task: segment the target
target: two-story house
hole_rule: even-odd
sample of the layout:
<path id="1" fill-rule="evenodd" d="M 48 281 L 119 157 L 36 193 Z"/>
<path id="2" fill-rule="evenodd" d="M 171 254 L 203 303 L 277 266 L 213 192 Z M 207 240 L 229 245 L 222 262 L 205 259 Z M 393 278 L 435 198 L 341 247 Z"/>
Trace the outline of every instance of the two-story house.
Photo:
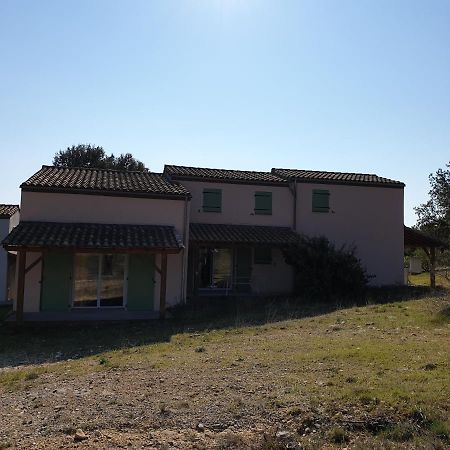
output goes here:
<path id="1" fill-rule="evenodd" d="M 165 307 L 179 303 L 185 294 L 186 250 L 190 195 L 183 186 L 158 173 L 87 169 L 72 169 L 45 166 L 21 185 L 21 220 L 3 243 L 7 250 L 17 251 L 17 298 L 16 307 L 19 317 L 23 312 L 31 319 L 40 317 L 47 319 L 69 317 L 73 319 L 92 318 L 127 318 L 152 316 L 157 312 L 164 313 Z"/>
<path id="2" fill-rule="evenodd" d="M 191 208 L 188 292 L 192 294 L 231 291 L 265 294 L 291 292 L 293 284 L 292 269 L 283 261 L 282 248 L 295 241 L 300 234 L 308 236 L 325 236 L 338 246 L 355 247 L 357 255 L 366 269 L 372 285 L 386 285 L 403 283 L 404 228 L 403 221 L 404 183 L 370 174 L 363 174 L 283 169 L 274 169 L 270 172 L 239 171 L 167 165 L 163 173 L 184 185 L 192 195 Z"/>
<path id="3" fill-rule="evenodd" d="M 18 252 L 16 316 L 78 319 L 83 317 L 114 318 L 152 317 L 158 312 L 163 316 L 166 307 L 181 303 L 190 297 L 202 295 L 267 295 L 292 293 L 294 281 L 293 269 L 284 260 L 283 249 L 296 243 L 300 234 L 326 237 L 337 245 L 355 246 L 357 255 L 369 273 L 373 285 L 403 284 L 404 227 L 403 222 L 403 183 L 374 175 L 282 169 L 273 169 L 269 172 L 228 170 L 166 165 L 163 173 L 129 172 L 94 169 L 68 169 L 45 166 L 22 185 L 21 214 L 20 222 L 2 243 L 7 250 Z"/>

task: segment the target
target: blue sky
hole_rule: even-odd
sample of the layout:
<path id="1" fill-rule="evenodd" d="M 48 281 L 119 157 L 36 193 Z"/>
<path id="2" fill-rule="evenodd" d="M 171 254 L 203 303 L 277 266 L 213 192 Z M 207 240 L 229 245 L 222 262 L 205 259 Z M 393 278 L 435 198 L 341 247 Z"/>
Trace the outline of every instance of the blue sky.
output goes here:
<path id="1" fill-rule="evenodd" d="M 281 167 L 373 173 L 405 181 L 405 223 L 415 223 L 414 207 L 428 198 L 428 174 L 450 161 L 450 1 L 355 0 L 351 1 L 293 0 L 133 0 L 113 1 L 89 0 L 41 1 L 0 0 L 0 150 L 2 158 L 1 203 L 19 202 L 19 184 L 43 165 L 51 163 L 54 152 L 76 143 L 94 143 L 113 153 L 131 152 L 154 171 L 161 171 L 164 163 L 260 170 Z"/>

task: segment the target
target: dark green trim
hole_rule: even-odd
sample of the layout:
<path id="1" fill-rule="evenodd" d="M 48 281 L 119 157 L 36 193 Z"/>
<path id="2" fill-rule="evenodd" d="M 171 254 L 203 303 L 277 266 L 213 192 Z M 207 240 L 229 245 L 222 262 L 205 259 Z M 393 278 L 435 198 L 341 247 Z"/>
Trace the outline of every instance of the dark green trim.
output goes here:
<path id="1" fill-rule="evenodd" d="M 67 311 L 71 303 L 72 291 L 73 253 L 58 253 L 50 252 L 45 254 L 43 258 L 41 295 L 40 306 L 40 311 Z"/>
<path id="2" fill-rule="evenodd" d="M 312 194 L 312 212 L 328 213 L 330 209 L 329 203 L 330 195 L 329 191 L 325 190 L 313 189 Z"/>
<path id="3" fill-rule="evenodd" d="M 208 188 L 210 189 L 203 189 L 203 204 L 202 206 L 203 212 L 213 212 L 222 213 L 222 189 L 214 189 Z"/>
<path id="4" fill-rule="evenodd" d="M 145 254 L 131 254 L 128 259 L 127 290 L 127 309 L 131 311 L 136 310 L 154 310 L 154 287 L 155 283 L 154 278 L 154 274 L 155 260 L 154 255 Z"/>
<path id="5" fill-rule="evenodd" d="M 262 191 L 256 191 L 255 194 L 255 206 L 254 210 L 255 214 L 262 215 L 272 215 L 272 192 Z"/>

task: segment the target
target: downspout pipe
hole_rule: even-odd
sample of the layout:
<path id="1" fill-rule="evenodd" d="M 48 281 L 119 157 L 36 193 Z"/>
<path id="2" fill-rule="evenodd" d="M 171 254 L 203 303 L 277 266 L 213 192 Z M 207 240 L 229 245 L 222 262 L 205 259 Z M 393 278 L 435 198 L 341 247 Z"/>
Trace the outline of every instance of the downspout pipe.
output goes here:
<path id="1" fill-rule="evenodd" d="M 290 180 L 289 181 L 289 189 L 293 197 L 293 230 L 296 231 L 297 225 L 297 182 L 295 178 Z"/>
<path id="2" fill-rule="evenodd" d="M 184 243 L 182 266 L 181 295 L 181 299 L 182 303 L 186 303 L 186 289 L 188 257 L 189 237 L 189 205 L 190 195 L 186 194 L 184 202 L 184 213 L 183 236 L 183 245 Z"/>

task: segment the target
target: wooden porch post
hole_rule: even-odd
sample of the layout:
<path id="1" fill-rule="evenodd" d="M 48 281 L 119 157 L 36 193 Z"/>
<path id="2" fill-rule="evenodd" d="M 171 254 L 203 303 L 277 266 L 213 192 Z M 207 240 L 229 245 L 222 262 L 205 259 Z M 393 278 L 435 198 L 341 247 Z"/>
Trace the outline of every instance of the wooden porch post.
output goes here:
<path id="1" fill-rule="evenodd" d="M 18 270 L 16 306 L 16 320 L 18 324 L 23 322 L 24 295 L 25 287 L 26 251 L 22 250 L 18 250 Z"/>
<path id="2" fill-rule="evenodd" d="M 162 251 L 161 256 L 161 264 L 160 287 L 160 318 L 165 318 L 166 306 L 166 301 L 167 267 L 167 253 Z"/>
<path id="3" fill-rule="evenodd" d="M 435 255 L 436 250 L 433 246 L 430 249 L 430 285 L 431 289 L 436 287 L 436 282 L 435 267 L 436 253 Z"/>

